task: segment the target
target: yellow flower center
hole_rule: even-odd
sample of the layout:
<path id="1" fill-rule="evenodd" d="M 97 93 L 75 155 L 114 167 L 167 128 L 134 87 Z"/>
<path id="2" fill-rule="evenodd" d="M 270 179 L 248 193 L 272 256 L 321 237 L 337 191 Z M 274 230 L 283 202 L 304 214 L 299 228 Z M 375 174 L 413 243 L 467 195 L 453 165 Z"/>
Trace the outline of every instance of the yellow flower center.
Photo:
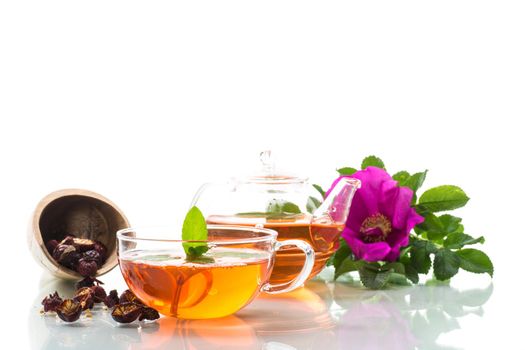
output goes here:
<path id="1" fill-rule="evenodd" d="M 380 242 L 385 241 L 388 235 L 392 230 L 391 221 L 385 216 L 382 214 L 378 213 L 366 218 L 363 222 L 360 228 L 360 232 L 362 236 L 363 241 L 369 243 Z"/>

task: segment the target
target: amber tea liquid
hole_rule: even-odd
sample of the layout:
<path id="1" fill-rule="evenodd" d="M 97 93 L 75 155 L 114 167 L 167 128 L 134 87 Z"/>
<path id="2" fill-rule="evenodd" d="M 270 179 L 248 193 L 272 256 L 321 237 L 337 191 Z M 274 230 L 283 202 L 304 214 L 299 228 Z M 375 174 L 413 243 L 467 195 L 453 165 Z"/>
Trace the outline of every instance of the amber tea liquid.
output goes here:
<path id="1" fill-rule="evenodd" d="M 141 252 L 131 251 L 120 257 L 120 268 L 129 287 L 145 304 L 156 309 L 164 315 L 188 319 L 200 319 L 222 317 L 232 314 L 250 302 L 257 293 L 263 284 L 267 282 L 269 272 L 271 268 L 271 254 L 253 249 L 239 249 L 217 248 L 209 255 L 213 257 L 213 262 L 197 263 L 186 261 L 184 255 L 167 252 Z"/>
<path id="2" fill-rule="evenodd" d="M 331 222 L 324 222 L 312 223 L 312 216 L 308 214 L 302 214 L 291 217 L 293 218 L 271 220 L 267 218 L 239 216 L 209 216 L 207 220 L 208 224 L 252 226 L 261 225 L 265 228 L 276 230 L 278 233 L 278 240 L 295 239 L 300 239 L 309 243 L 315 251 L 315 261 L 314 266 L 309 278 L 311 278 L 318 274 L 324 267 L 327 261 L 338 247 L 338 239 L 345 225 Z M 299 274 L 304 264 L 304 254 L 300 249 L 284 247 L 276 253 L 276 258 L 273 270 L 270 277 L 270 282 L 273 284 L 283 283 L 289 281 Z"/>

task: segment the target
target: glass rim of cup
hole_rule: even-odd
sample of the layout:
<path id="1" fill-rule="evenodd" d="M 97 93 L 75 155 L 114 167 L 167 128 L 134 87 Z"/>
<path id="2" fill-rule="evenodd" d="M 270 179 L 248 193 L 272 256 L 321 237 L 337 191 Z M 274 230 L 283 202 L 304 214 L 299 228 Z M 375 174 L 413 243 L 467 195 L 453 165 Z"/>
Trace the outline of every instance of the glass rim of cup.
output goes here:
<path id="1" fill-rule="evenodd" d="M 133 242 L 143 241 L 146 242 L 158 242 L 181 243 L 212 243 L 222 245 L 231 244 L 254 243 L 262 242 L 270 240 L 276 240 L 278 234 L 276 230 L 253 226 L 231 225 L 212 225 L 207 225 L 208 230 L 246 231 L 254 232 L 264 234 L 256 237 L 248 237 L 219 240 L 210 239 L 206 240 L 190 240 L 176 239 L 156 238 L 134 237 L 125 235 L 134 232 L 153 230 L 171 230 L 175 232 L 182 230 L 169 226 L 147 226 L 131 227 L 118 230 L 116 234 L 118 240 Z"/>

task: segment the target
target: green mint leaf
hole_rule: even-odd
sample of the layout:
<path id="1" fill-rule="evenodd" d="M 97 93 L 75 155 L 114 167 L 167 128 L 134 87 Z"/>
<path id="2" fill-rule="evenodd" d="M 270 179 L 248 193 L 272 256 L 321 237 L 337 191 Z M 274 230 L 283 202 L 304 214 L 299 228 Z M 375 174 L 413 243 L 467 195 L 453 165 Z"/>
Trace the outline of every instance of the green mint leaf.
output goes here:
<path id="1" fill-rule="evenodd" d="M 442 281 L 447 280 L 454 276 L 458 272 L 460 265 L 460 257 L 454 252 L 450 250 L 445 248 L 441 248 L 435 253 L 433 269 L 435 275 L 437 279 Z"/>
<path id="2" fill-rule="evenodd" d="M 459 249 L 466 245 L 471 245 L 479 243 L 484 244 L 485 240 L 483 236 L 477 238 L 473 238 L 473 237 L 467 234 L 460 232 L 455 232 L 448 234 L 444 241 L 444 247 L 451 249 Z"/>
<path id="3" fill-rule="evenodd" d="M 404 186 L 404 183 L 410 178 L 410 174 L 406 171 L 400 171 L 393 175 L 392 178 L 396 181 L 397 181 L 399 186 Z"/>
<path id="4" fill-rule="evenodd" d="M 320 185 L 314 184 L 313 185 L 313 186 L 322 196 L 324 198 L 326 194 L 325 192 Z"/>
<path id="5" fill-rule="evenodd" d="M 371 155 L 363 159 L 361 166 L 361 170 L 362 168 L 363 170 L 370 166 L 373 166 L 386 170 L 385 166 L 382 160 L 379 158 L 375 156 Z"/>
<path id="6" fill-rule="evenodd" d="M 268 213 L 277 214 L 300 214 L 301 210 L 298 205 L 294 204 L 295 203 L 285 201 L 280 199 L 274 199 L 269 202 L 269 203 L 267 207 L 267 211 Z"/>
<path id="7" fill-rule="evenodd" d="M 430 257 L 430 254 L 435 253 L 437 249 L 435 245 L 432 242 L 424 240 L 416 240 L 411 243 L 410 258 L 410 264 L 418 273 L 427 274 L 429 271 L 432 264 Z"/>
<path id="8" fill-rule="evenodd" d="M 451 185 L 444 185 L 429 189 L 422 194 L 416 207 L 423 212 L 438 212 L 456 209 L 464 206 L 468 202 L 469 198 L 461 188 Z"/>
<path id="9" fill-rule="evenodd" d="M 334 277 L 334 281 L 340 276 L 348 272 L 357 271 L 364 265 L 364 261 L 360 260 L 353 260 L 353 256 L 348 256 L 336 267 Z"/>
<path id="10" fill-rule="evenodd" d="M 463 249 L 456 252 L 456 253 L 460 260 L 460 267 L 465 270 L 470 272 L 477 273 L 488 273 L 492 278 L 494 269 L 493 265 L 489 257 L 483 252 L 479 250 L 470 248 L 468 249 Z"/>
<path id="11" fill-rule="evenodd" d="M 359 273 L 360 279 L 363 284 L 366 288 L 375 289 L 380 289 L 384 288 L 387 284 L 389 280 L 390 276 L 393 272 L 392 270 L 379 270 L 371 264 L 365 264 L 359 268 Z"/>
<path id="12" fill-rule="evenodd" d="M 344 168 L 337 169 L 338 173 L 343 176 L 344 175 L 352 175 L 357 172 L 357 169 L 350 167 L 342 167 Z"/>
<path id="13" fill-rule="evenodd" d="M 206 241 L 208 238 L 208 234 L 206 221 L 201 211 L 195 206 L 193 206 L 186 215 L 182 229 L 182 239 L 185 241 Z M 193 258 L 198 257 L 205 253 L 208 249 L 207 242 L 184 242 L 183 247 L 188 258 Z"/>
<path id="14" fill-rule="evenodd" d="M 307 201 L 306 207 L 308 212 L 311 214 L 313 214 L 317 208 L 321 205 L 321 201 L 314 197 L 310 196 Z"/>

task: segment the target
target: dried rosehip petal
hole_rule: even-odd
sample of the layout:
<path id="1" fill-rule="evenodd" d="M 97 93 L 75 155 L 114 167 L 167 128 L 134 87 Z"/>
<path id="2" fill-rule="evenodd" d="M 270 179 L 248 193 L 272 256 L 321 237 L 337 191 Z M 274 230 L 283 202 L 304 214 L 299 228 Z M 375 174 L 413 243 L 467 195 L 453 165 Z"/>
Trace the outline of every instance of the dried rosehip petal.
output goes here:
<path id="1" fill-rule="evenodd" d="M 77 266 L 77 272 L 83 276 L 86 277 L 91 276 L 95 276 L 98 269 L 98 266 L 96 262 L 82 259 L 80 259 Z"/>
<path id="2" fill-rule="evenodd" d="M 89 261 L 95 261 L 99 267 L 100 266 L 102 265 L 102 260 L 100 254 L 95 250 L 90 250 L 88 251 L 87 251 L 82 254 L 82 259 Z"/>
<path id="3" fill-rule="evenodd" d="M 95 250 L 99 253 L 103 263 L 104 262 L 105 262 L 107 255 L 107 249 L 105 245 L 101 242 L 99 241 L 95 241 L 94 247 L 94 251 Z"/>
<path id="4" fill-rule="evenodd" d="M 67 236 L 63 238 L 61 242 L 58 244 L 69 245 L 73 245 L 73 241 L 76 237 L 73 235 L 67 235 Z"/>
<path id="5" fill-rule="evenodd" d="M 94 286 L 90 287 L 93 292 L 94 297 L 94 301 L 95 303 L 99 303 L 104 302 L 105 299 L 107 295 L 106 294 L 106 290 L 105 292 L 104 288 L 99 285 Z"/>
<path id="6" fill-rule="evenodd" d="M 89 287 L 84 287 L 77 290 L 73 299 L 81 304 L 81 306 L 83 310 L 90 309 L 93 307 L 94 303 L 94 294 L 93 290 Z"/>
<path id="7" fill-rule="evenodd" d="M 59 244 L 55 249 L 53 253 L 53 257 L 58 263 L 67 267 L 71 267 L 75 265 L 78 260 L 79 256 L 75 246 Z"/>
<path id="8" fill-rule="evenodd" d="M 79 289 L 83 287 L 90 287 L 95 286 L 95 282 L 97 285 L 101 285 L 105 284 L 101 281 L 93 277 L 89 276 L 76 283 L 76 289 Z"/>
<path id="9" fill-rule="evenodd" d="M 44 312 L 51 312 L 56 311 L 57 308 L 63 301 L 58 294 L 59 293 L 55 291 L 55 292 L 42 300 L 42 304 L 44 307 Z"/>
<path id="10" fill-rule="evenodd" d="M 56 313 L 63 321 L 68 322 L 73 322 L 79 319 L 82 312 L 82 307 L 80 303 L 76 301 L 69 299 L 65 299 L 56 309 Z"/>
<path id="11" fill-rule="evenodd" d="M 134 303 L 123 303 L 115 306 L 111 314 L 114 320 L 120 323 L 128 323 L 132 322 L 138 318 L 142 311 L 142 306 L 138 305 Z"/>
<path id="12" fill-rule="evenodd" d="M 93 250 L 95 246 L 95 242 L 89 239 L 77 238 L 73 238 L 73 244 L 80 252 L 84 252 L 89 250 Z"/>
<path id="13" fill-rule="evenodd" d="M 126 303 L 134 303 L 138 304 L 143 305 L 142 301 L 140 301 L 136 295 L 128 289 L 129 290 L 125 290 L 120 296 L 119 301 L 121 304 Z"/>
<path id="14" fill-rule="evenodd" d="M 149 307 L 144 306 L 141 313 L 139 317 L 139 321 L 146 320 L 155 320 L 159 318 L 160 316 L 157 310 L 154 309 Z"/>
<path id="15" fill-rule="evenodd" d="M 48 241 L 46 244 L 47 251 L 52 255 L 55 249 L 58 245 L 58 241 L 53 239 L 53 240 Z"/>
<path id="16" fill-rule="evenodd" d="M 115 305 L 119 303 L 119 297 L 117 291 L 118 290 L 111 290 L 104 300 L 105 305 L 109 308 L 113 308 Z"/>

